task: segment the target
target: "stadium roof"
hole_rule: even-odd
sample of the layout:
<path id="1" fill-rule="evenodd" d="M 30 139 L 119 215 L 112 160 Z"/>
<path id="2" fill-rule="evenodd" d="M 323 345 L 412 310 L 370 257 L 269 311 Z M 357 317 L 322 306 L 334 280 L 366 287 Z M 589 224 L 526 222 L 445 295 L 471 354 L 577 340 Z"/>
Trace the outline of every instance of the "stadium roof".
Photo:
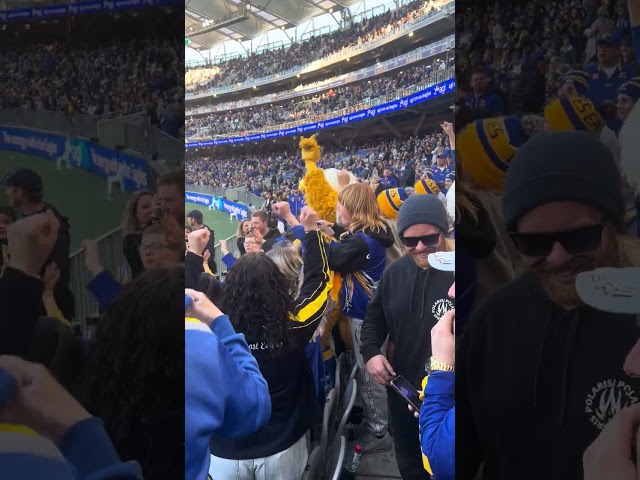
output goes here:
<path id="1" fill-rule="evenodd" d="M 185 36 L 190 38 L 194 48 L 210 48 L 221 42 L 229 40 L 250 40 L 272 29 L 287 29 L 292 28 L 313 17 L 328 13 L 335 13 L 362 0 L 185 0 Z M 243 4 L 247 4 L 246 14 L 249 18 L 240 20 L 233 24 L 200 34 L 196 33 L 208 21 L 213 25 L 216 20 L 235 15 L 242 10 Z"/>

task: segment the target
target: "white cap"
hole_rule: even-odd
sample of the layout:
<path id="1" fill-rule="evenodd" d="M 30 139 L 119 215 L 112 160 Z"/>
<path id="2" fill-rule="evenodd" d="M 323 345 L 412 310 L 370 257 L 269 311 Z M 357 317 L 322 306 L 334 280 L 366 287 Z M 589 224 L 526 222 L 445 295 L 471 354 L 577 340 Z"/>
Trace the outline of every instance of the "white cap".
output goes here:
<path id="1" fill-rule="evenodd" d="M 598 310 L 614 313 L 627 314 L 640 314 L 640 267 L 632 267 L 628 268 L 602 268 L 578 274 L 576 280 L 576 291 L 584 303 Z"/>
<path id="2" fill-rule="evenodd" d="M 455 252 L 437 252 L 428 255 L 428 259 L 429 265 L 433 268 L 437 270 L 448 272 L 455 272 Z"/>

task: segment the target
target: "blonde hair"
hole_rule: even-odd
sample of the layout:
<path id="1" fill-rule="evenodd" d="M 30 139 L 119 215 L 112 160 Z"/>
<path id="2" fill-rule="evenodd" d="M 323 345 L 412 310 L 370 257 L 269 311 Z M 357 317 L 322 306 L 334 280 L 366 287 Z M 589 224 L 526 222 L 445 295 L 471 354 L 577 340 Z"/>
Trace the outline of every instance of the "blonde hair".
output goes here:
<path id="1" fill-rule="evenodd" d="M 375 194 L 368 184 L 355 183 L 346 187 L 338 194 L 338 201 L 350 214 L 352 218 L 349 227 L 349 231 L 353 233 L 362 230 L 370 230 L 375 232 L 386 231 L 388 227 L 383 220 L 381 211 Z"/>
<path id="2" fill-rule="evenodd" d="M 303 261 L 301 254 L 300 247 L 295 244 L 288 246 L 272 248 L 266 255 L 272 259 L 278 268 L 284 275 L 290 287 L 288 292 L 295 297 L 298 295 L 302 284 L 303 274 L 302 275 Z"/>
<path id="3" fill-rule="evenodd" d="M 141 232 L 144 226 L 140 224 L 137 218 L 137 210 L 140 200 L 147 195 L 154 197 L 154 193 L 149 190 L 142 190 L 134 193 L 130 198 L 124 211 L 122 225 L 123 223 L 123 234 L 126 235 Z"/>
<path id="4" fill-rule="evenodd" d="M 243 226 L 245 222 L 249 222 L 251 224 L 250 220 L 248 219 L 243 219 L 245 220 L 241 220 L 238 225 L 236 234 L 236 238 L 240 238 L 244 237 Z"/>

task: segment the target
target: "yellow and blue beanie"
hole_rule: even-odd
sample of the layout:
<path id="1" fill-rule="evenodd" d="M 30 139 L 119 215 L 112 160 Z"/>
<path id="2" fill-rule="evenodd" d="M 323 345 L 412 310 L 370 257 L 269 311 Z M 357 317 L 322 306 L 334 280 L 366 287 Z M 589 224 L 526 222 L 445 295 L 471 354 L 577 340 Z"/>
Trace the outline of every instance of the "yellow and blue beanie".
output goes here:
<path id="1" fill-rule="evenodd" d="M 622 85 L 621 86 L 618 91 L 618 94 L 623 94 L 628 96 L 632 98 L 635 103 L 640 97 L 640 77 L 635 77 L 630 80 Z"/>
<path id="2" fill-rule="evenodd" d="M 408 196 L 404 188 L 394 188 L 390 189 L 387 189 L 383 191 L 378 195 L 377 200 L 382 213 L 386 218 L 395 220 L 397 219 L 400 208 Z"/>
<path id="3" fill-rule="evenodd" d="M 494 190 L 502 190 L 505 176 L 512 158 L 524 141 L 520 120 L 514 117 L 496 117 L 476 121 L 468 125 L 461 131 L 456 140 L 457 150 L 464 174 L 471 178 L 475 184 L 482 188 Z"/>
<path id="4" fill-rule="evenodd" d="M 563 99 L 557 98 L 548 103 L 544 111 L 544 116 L 550 131 L 555 132 L 578 131 L 583 131 L 591 133 L 597 133 L 605 124 L 604 120 L 591 101 L 585 97 L 582 96 L 570 99 Z"/>
<path id="5" fill-rule="evenodd" d="M 577 93 L 582 96 L 587 96 L 589 89 L 589 77 L 586 72 L 578 70 L 570 71 L 563 76 L 560 83 L 563 85 L 567 83 L 571 83 L 574 87 Z"/>
<path id="6" fill-rule="evenodd" d="M 414 187 L 417 194 L 430 194 L 438 196 L 442 192 L 433 178 L 433 174 L 429 175 L 430 172 L 428 170 L 426 178 L 418 180 Z"/>

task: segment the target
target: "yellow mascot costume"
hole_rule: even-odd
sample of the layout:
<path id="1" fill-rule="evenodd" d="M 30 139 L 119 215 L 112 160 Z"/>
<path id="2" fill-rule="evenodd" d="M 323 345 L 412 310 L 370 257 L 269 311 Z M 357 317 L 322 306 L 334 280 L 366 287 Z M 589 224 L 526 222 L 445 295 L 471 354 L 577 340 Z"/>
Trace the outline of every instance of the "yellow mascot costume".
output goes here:
<path id="1" fill-rule="evenodd" d="M 339 191 L 350 183 L 357 180 L 348 172 L 335 169 L 320 169 L 317 164 L 321 157 L 320 147 L 314 135 L 309 138 L 301 137 L 299 145 L 306 168 L 306 173 L 299 186 L 300 190 L 304 192 L 306 204 L 317 212 L 320 218 L 330 223 L 336 223 L 336 216 L 337 200 Z M 323 355 L 325 362 L 335 355 L 330 346 L 329 341 L 332 329 L 337 325 L 342 339 L 348 349 L 353 349 L 348 319 L 343 315 L 339 301 L 339 293 L 342 283 L 340 275 L 334 272 L 332 276 L 333 287 L 331 293 L 335 306 L 327 319 L 327 324 L 322 337 Z M 327 237 L 327 241 L 338 241 L 337 238 Z"/>

